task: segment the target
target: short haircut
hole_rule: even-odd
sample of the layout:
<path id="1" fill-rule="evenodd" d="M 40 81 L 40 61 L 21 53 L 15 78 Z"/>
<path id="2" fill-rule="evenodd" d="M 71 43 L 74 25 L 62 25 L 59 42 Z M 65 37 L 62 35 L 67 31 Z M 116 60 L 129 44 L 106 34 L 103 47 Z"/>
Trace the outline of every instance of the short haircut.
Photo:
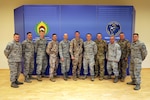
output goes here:
<path id="1" fill-rule="evenodd" d="M 21 35 L 18 33 L 14 33 L 14 37 L 16 35 Z"/>
<path id="2" fill-rule="evenodd" d="M 133 33 L 133 35 L 135 35 L 139 36 L 139 34 L 137 33 Z"/>
<path id="3" fill-rule="evenodd" d="M 64 33 L 64 35 L 68 35 L 68 33 Z"/>
<path id="4" fill-rule="evenodd" d="M 33 34 L 31 32 L 27 32 L 27 36 L 29 34 Z"/>
<path id="5" fill-rule="evenodd" d="M 124 32 L 120 32 L 120 34 L 124 34 Z"/>
<path id="6" fill-rule="evenodd" d="M 86 36 L 88 35 L 92 36 L 92 34 L 91 33 L 87 33 Z"/>
<path id="7" fill-rule="evenodd" d="M 102 35 L 102 33 L 97 33 L 98 36 L 98 34 Z"/>
<path id="8" fill-rule="evenodd" d="M 111 35 L 110 38 L 113 37 L 114 37 L 115 40 L 115 35 Z"/>
<path id="9" fill-rule="evenodd" d="M 80 35 L 80 32 L 79 31 L 75 31 L 75 33 L 79 33 Z"/>
<path id="10" fill-rule="evenodd" d="M 52 36 L 56 35 L 57 37 L 57 34 L 55 33 L 53 33 Z"/>

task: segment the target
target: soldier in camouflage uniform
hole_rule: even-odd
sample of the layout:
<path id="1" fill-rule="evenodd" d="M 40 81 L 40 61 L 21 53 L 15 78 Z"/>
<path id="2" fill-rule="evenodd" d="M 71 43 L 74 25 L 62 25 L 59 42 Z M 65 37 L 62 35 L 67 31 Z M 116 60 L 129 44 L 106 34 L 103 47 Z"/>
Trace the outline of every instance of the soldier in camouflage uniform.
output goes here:
<path id="1" fill-rule="evenodd" d="M 84 75 L 83 79 L 86 79 L 87 78 L 88 70 L 88 65 L 90 69 L 91 81 L 94 81 L 94 69 L 95 61 L 94 56 L 96 55 L 97 51 L 97 46 L 95 42 L 91 40 L 92 36 L 90 33 L 87 33 L 86 37 L 87 39 L 88 40 L 84 42 L 84 52 L 83 61 Z"/>
<path id="2" fill-rule="evenodd" d="M 32 40 L 32 34 L 33 33 L 29 32 L 27 34 L 27 39 L 22 42 L 22 49 L 24 61 L 24 72 L 25 80 L 24 81 L 28 83 L 31 83 L 32 81 L 30 79 L 34 69 L 34 44 Z"/>
<path id="3" fill-rule="evenodd" d="M 50 80 L 53 82 L 55 82 L 54 75 L 57 69 L 58 61 L 58 48 L 59 44 L 57 40 L 57 36 L 54 32 L 54 34 L 52 34 L 52 41 L 48 43 L 48 45 L 46 49 L 47 54 L 50 56 L 49 62 L 50 64 Z"/>
<path id="4" fill-rule="evenodd" d="M 83 45 L 83 41 L 80 37 L 80 33 L 81 32 L 77 31 L 75 33 L 75 38 L 71 40 L 70 45 L 70 50 L 68 51 L 70 51 L 73 67 L 72 71 L 73 75 L 73 80 L 75 80 L 76 81 L 78 76 L 79 79 L 80 77 L 81 79 L 80 74 L 82 63 L 82 59 Z"/>
<path id="5" fill-rule="evenodd" d="M 70 45 L 70 41 L 68 39 L 68 35 L 66 32 L 64 35 L 64 40 L 62 40 L 59 44 L 59 53 L 61 61 L 60 60 L 61 64 L 61 71 L 63 74 L 64 80 L 67 80 L 68 76 L 68 74 L 70 67 L 70 55 L 69 51 Z"/>
<path id="6" fill-rule="evenodd" d="M 21 67 L 22 51 L 22 47 L 20 41 L 19 43 L 20 37 L 18 33 L 15 33 L 14 35 L 14 39 L 13 41 L 8 43 L 4 51 L 4 53 L 7 59 L 8 59 L 8 63 L 10 71 L 10 75 L 11 87 L 16 88 L 20 87 L 17 85 L 23 84 L 23 83 L 18 81 L 19 76 L 21 72 Z"/>
<path id="7" fill-rule="evenodd" d="M 120 66 L 118 66 L 119 72 L 119 77 L 121 80 L 121 82 L 124 82 L 126 75 L 126 70 L 128 66 L 128 58 L 130 51 L 130 42 L 127 40 L 126 40 L 123 32 L 120 33 L 120 38 L 117 43 L 120 45 L 121 49 L 121 57 L 118 65 Z"/>
<path id="8" fill-rule="evenodd" d="M 130 73 L 132 81 L 127 83 L 127 84 L 132 85 L 136 85 L 134 89 L 134 90 L 138 90 L 142 87 L 140 87 L 141 81 L 141 67 L 142 61 L 146 58 L 147 54 L 147 50 L 145 44 L 143 42 L 139 41 L 139 35 L 138 33 L 134 33 L 133 36 L 133 42 L 131 44 L 131 53 L 130 57 L 131 55 L 130 64 Z"/>
<path id="9" fill-rule="evenodd" d="M 42 76 L 46 76 L 44 74 L 46 70 L 48 61 L 46 53 L 47 40 L 44 38 L 45 32 L 46 31 L 40 30 L 40 34 L 39 32 L 40 36 L 40 37 L 37 41 L 36 39 L 35 46 L 35 52 L 37 53 L 36 57 L 37 71 L 36 69 L 37 79 L 38 81 L 42 81 L 41 76 L 42 73 Z"/>
<path id="10" fill-rule="evenodd" d="M 104 71 L 105 73 L 104 68 L 105 70 L 104 66 L 105 54 L 107 51 L 107 44 L 105 40 L 102 40 L 102 34 L 101 33 L 97 33 L 97 40 L 96 38 L 95 42 L 97 46 L 97 53 L 95 57 L 95 62 L 96 60 L 95 67 L 95 77 L 97 77 L 99 73 L 99 80 L 103 80 L 104 76 Z"/>
<path id="11" fill-rule="evenodd" d="M 121 50 L 119 45 L 116 41 L 115 43 L 115 38 L 116 37 L 112 36 L 110 38 L 110 43 L 108 45 L 108 50 L 106 54 L 107 64 L 108 77 L 110 80 L 112 72 L 112 69 L 115 76 L 114 83 L 117 83 L 118 81 L 119 72 L 118 67 L 118 63 L 120 59 L 121 55 Z"/>

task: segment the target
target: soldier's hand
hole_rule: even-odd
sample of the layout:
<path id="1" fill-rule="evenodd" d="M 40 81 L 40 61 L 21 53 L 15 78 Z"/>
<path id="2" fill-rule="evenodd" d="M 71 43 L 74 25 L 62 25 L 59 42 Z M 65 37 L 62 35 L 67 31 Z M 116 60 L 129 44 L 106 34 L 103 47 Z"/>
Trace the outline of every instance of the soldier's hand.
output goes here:
<path id="1" fill-rule="evenodd" d="M 119 62 L 117 61 L 113 61 L 117 63 Z"/>
<path id="2" fill-rule="evenodd" d="M 52 53 L 52 54 L 56 54 L 53 50 Z"/>
<path id="3" fill-rule="evenodd" d="M 59 53 L 55 52 L 53 53 L 56 55 Z"/>
<path id="4" fill-rule="evenodd" d="M 73 55 L 71 58 L 73 61 L 75 59 Z"/>
<path id="5" fill-rule="evenodd" d="M 129 58 L 125 58 L 125 61 L 129 60 L 127 59 Z"/>
<path id="6" fill-rule="evenodd" d="M 64 58 L 61 58 L 62 63 L 64 60 Z"/>

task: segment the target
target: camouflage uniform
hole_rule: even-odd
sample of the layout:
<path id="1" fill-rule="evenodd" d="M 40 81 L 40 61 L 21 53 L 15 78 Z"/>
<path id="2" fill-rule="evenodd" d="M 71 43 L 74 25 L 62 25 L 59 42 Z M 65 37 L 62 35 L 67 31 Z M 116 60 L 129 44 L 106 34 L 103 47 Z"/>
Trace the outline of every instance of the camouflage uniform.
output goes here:
<path id="1" fill-rule="evenodd" d="M 118 44 L 120 45 L 121 49 L 121 57 L 118 65 L 120 66 L 118 66 L 119 72 L 119 78 L 124 79 L 125 79 L 126 75 L 126 70 L 128 66 L 128 59 L 127 61 L 130 51 L 130 42 L 128 40 L 124 39 L 125 40 L 118 40 Z"/>
<path id="2" fill-rule="evenodd" d="M 64 74 L 68 72 L 70 67 L 70 53 L 69 52 L 70 42 L 71 41 L 67 40 L 68 41 L 64 40 L 60 42 L 59 45 L 59 51 L 60 59 L 62 59 L 63 57 L 64 61 L 61 61 L 61 72 Z"/>
<path id="3" fill-rule="evenodd" d="M 8 43 L 4 51 L 5 56 L 7 57 L 10 70 L 10 81 L 13 83 L 17 81 L 19 77 L 21 70 L 21 66 L 22 52 L 22 47 L 20 43 L 21 42 L 17 42 L 13 41 L 9 43 Z"/>
<path id="4" fill-rule="evenodd" d="M 36 58 L 37 70 L 36 71 L 37 75 L 40 75 L 42 73 L 43 76 L 45 72 L 45 69 L 46 71 L 48 60 L 47 62 L 48 58 L 47 60 L 46 49 L 47 41 L 44 37 L 44 39 L 39 38 L 35 43 L 35 52 L 37 53 Z"/>
<path id="5" fill-rule="evenodd" d="M 34 45 L 33 41 L 27 39 L 23 41 L 22 44 L 22 49 L 24 60 L 24 76 L 27 77 L 29 76 L 27 75 L 32 75 L 34 68 Z"/>
<path id="6" fill-rule="evenodd" d="M 108 50 L 106 54 L 107 62 L 107 70 L 109 75 L 113 74 L 112 73 L 112 68 L 113 70 L 114 75 L 118 77 L 119 75 L 118 67 L 118 63 L 120 59 L 121 55 L 121 52 L 120 47 L 118 43 L 114 42 L 113 44 L 109 43 L 108 46 Z"/>
<path id="7" fill-rule="evenodd" d="M 130 67 L 130 73 L 132 80 L 134 83 L 139 85 L 140 83 L 141 85 L 141 73 L 140 75 L 141 71 L 141 67 L 142 61 L 146 58 L 147 54 L 147 52 L 145 44 L 140 41 L 136 41 L 136 42 L 131 43 L 131 52 Z"/>
<path id="8" fill-rule="evenodd" d="M 72 71 L 74 79 L 76 80 L 76 76 L 77 74 L 79 78 L 80 77 L 80 73 L 82 64 L 82 57 L 83 53 L 82 55 L 83 49 L 83 40 L 81 38 L 78 40 L 76 40 L 75 38 L 71 40 L 70 45 L 70 51 L 69 49 L 72 58 L 73 56 L 74 58 L 74 60 L 72 60 L 73 67 Z"/>
<path id="9" fill-rule="evenodd" d="M 96 60 L 95 67 L 95 73 L 97 76 L 99 71 L 99 75 L 101 79 L 102 78 L 104 77 L 104 64 L 105 54 L 107 51 L 107 44 L 105 40 L 102 40 L 98 41 L 100 40 L 95 40 L 97 47 L 97 53 L 95 57 L 95 62 Z"/>
<path id="10" fill-rule="evenodd" d="M 46 50 L 47 53 L 50 57 L 49 61 L 50 65 L 50 78 L 53 78 L 56 73 L 58 65 L 58 45 L 59 47 L 58 41 L 55 41 L 51 40 L 53 41 L 49 42 L 47 47 Z"/>
<path id="11" fill-rule="evenodd" d="M 92 41 L 88 41 L 84 42 L 84 53 L 83 60 L 83 64 L 84 68 L 83 66 L 84 70 L 84 75 L 87 75 L 88 73 L 88 65 L 90 69 L 90 75 L 93 76 L 94 76 L 94 67 L 95 63 L 94 56 L 96 55 L 97 51 L 97 46 L 95 42 L 91 40 Z"/>

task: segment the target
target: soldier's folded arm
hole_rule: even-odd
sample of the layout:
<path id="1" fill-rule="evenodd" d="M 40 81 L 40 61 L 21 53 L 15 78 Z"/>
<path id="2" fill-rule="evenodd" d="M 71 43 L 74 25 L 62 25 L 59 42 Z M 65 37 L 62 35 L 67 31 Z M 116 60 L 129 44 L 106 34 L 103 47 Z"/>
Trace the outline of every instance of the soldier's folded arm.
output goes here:
<path id="1" fill-rule="evenodd" d="M 147 51 L 146 46 L 144 43 L 141 43 L 141 47 L 140 47 L 142 58 L 143 61 L 145 59 L 147 55 Z"/>
<path id="2" fill-rule="evenodd" d="M 63 58 L 62 49 L 62 43 L 60 41 L 59 46 L 59 53 L 61 60 Z"/>
<path id="3" fill-rule="evenodd" d="M 106 60 L 108 60 L 108 50 L 106 53 Z"/>
<path id="4" fill-rule="evenodd" d="M 53 51 L 52 51 L 50 49 L 49 54 L 55 54 L 56 56 L 57 52 Z"/>
<path id="5" fill-rule="evenodd" d="M 26 46 L 25 42 L 22 42 L 22 54 L 23 58 L 25 54 L 25 50 Z"/>
<path id="6" fill-rule="evenodd" d="M 125 57 L 127 60 L 130 55 L 130 42 L 128 40 L 127 45 L 127 50 L 126 57 Z"/>
<path id="7" fill-rule="evenodd" d="M 104 40 L 104 51 L 106 54 L 108 47 L 107 42 Z"/>
<path id="8" fill-rule="evenodd" d="M 12 48 L 12 44 L 10 43 L 8 43 L 4 51 L 4 53 L 6 57 L 7 59 L 10 53 Z"/>
<path id="9" fill-rule="evenodd" d="M 51 51 L 52 47 L 52 42 L 49 42 L 46 49 L 46 53 L 49 55 L 52 54 L 56 54 L 56 52 L 55 51 Z"/>
<path id="10" fill-rule="evenodd" d="M 70 48 L 69 51 L 72 59 L 73 56 L 74 58 L 73 51 L 73 40 L 71 40 L 70 44 Z"/>
<path id="11" fill-rule="evenodd" d="M 46 48 L 46 52 L 49 56 L 50 52 L 49 54 L 50 48 L 50 42 L 49 42 Z"/>
<path id="12" fill-rule="evenodd" d="M 83 41 L 81 43 L 80 50 L 81 50 L 80 52 L 82 55 L 83 51 Z"/>
<path id="13" fill-rule="evenodd" d="M 35 43 L 35 53 L 37 53 L 38 43 L 38 39 Z"/>
<path id="14" fill-rule="evenodd" d="M 97 53 L 97 46 L 95 42 L 94 44 L 94 55 L 98 54 Z"/>
<path id="15" fill-rule="evenodd" d="M 117 46 L 117 50 L 116 59 L 113 61 L 118 62 L 119 62 L 121 55 L 121 50 L 119 45 Z"/>

